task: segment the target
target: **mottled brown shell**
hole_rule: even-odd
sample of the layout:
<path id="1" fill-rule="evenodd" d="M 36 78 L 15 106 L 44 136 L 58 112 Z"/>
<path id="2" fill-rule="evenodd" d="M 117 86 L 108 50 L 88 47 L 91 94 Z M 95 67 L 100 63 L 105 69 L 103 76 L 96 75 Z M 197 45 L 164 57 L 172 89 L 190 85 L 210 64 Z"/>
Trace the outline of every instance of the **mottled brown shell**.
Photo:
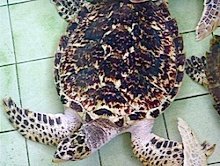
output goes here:
<path id="1" fill-rule="evenodd" d="M 134 122 L 145 118 L 154 119 L 168 107 L 176 95 L 183 78 L 183 68 L 185 57 L 182 51 L 183 48 L 182 39 L 179 35 L 176 21 L 171 17 L 169 12 L 165 3 L 158 4 L 151 2 L 146 2 L 137 4 L 133 4 L 128 1 L 110 1 L 106 3 L 95 5 L 90 12 L 83 8 L 79 16 L 79 24 L 70 24 L 66 34 L 61 39 L 55 61 L 55 78 L 58 92 L 63 103 L 77 111 L 84 120 L 88 121 L 102 117 L 107 118 L 119 126 L 124 126 L 133 124 Z"/>
<path id="2" fill-rule="evenodd" d="M 214 105 L 218 113 L 220 114 L 220 36 L 215 36 L 211 41 L 210 53 L 206 53 L 207 64 L 206 65 L 206 74 L 208 82 L 208 88 L 210 92 L 213 96 L 214 100 L 215 100 L 216 104 Z"/>

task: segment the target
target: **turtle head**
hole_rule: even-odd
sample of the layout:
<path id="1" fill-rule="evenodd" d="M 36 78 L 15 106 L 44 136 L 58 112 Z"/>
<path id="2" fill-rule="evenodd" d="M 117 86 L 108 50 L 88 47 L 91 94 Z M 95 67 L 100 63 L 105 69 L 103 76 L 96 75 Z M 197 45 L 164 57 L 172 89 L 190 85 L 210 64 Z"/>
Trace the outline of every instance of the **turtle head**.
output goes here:
<path id="1" fill-rule="evenodd" d="M 84 124 L 76 131 L 72 134 L 67 137 L 66 137 L 59 143 L 56 151 L 54 156 L 55 158 L 53 161 L 55 162 L 71 160 L 75 161 L 76 160 L 80 160 L 85 158 L 97 150 L 102 146 L 108 142 L 114 137 L 118 135 L 120 133 L 120 129 L 113 123 L 109 120 L 100 118 L 100 119 L 93 120 L 89 122 Z"/>
<path id="2" fill-rule="evenodd" d="M 54 155 L 54 159 L 53 162 L 57 162 L 64 161 L 72 160 L 72 161 L 84 159 L 86 157 L 91 154 L 91 150 L 89 147 L 87 142 L 86 141 L 86 134 L 81 131 L 82 132 L 77 132 L 72 135 L 65 138 L 59 143 L 56 151 Z"/>

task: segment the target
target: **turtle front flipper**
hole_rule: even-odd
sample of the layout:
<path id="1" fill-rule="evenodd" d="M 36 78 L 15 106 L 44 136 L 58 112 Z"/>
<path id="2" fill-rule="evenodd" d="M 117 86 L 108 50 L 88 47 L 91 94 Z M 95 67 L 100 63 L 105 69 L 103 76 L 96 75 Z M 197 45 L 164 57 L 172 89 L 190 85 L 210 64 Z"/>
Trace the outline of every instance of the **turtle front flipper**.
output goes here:
<path id="1" fill-rule="evenodd" d="M 193 80 L 206 87 L 208 86 L 208 83 L 205 71 L 206 67 L 206 59 L 203 55 L 201 58 L 194 56 L 190 57 L 190 58 L 186 60 L 186 63 L 185 70 L 189 77 Z"/>
<path id="2" fill-rule="evenodd" d="M 178 126 L 183 143 L 181 143 L 160 137 L 150 132 L 154 123 L 149 121 L 143 121 L 143 123 L 138 125 L 131 130 L 132 144 L 134 154 L 136 155 L 145 166 L 165 165 L 180 166 L 205 166 L 207 158 L 211 155 L 214 150 L 215 145 L 210 145 L 204 142 L 201 146 L 196 139 L 192 131 L 188 126 L 183 120 L 179 120 Z"/>
<path id="3" fill-rule="evenodd" d="M 55 145 L 55 146 L 65 137 L 69 135 L 76 130 L 81 126 L 81 122 L 80 119 L 74 111 L 70 109 L 65 110 L 65 114 L 53 114 L 37 113 L 27 110 L 29 109 L 24 109 L 18 108 L 14 101 L 10 98 L 7 98 L 3 100 L 3 104 L 5 107 L 5 111 L 8 116 L 9 120 L 12 124 L 25 138 L 38 142 L 49 145 Z"/>
<path id="4" fill-rule="evenodd" d="M 208 36 L 213 31 L 218 27 L 216 26 L 220 26 L 220 0 L 204 0 L 204 8 L 202 16 L 196 28 L 196 38 L 197 40 L 201 40 Z"/>

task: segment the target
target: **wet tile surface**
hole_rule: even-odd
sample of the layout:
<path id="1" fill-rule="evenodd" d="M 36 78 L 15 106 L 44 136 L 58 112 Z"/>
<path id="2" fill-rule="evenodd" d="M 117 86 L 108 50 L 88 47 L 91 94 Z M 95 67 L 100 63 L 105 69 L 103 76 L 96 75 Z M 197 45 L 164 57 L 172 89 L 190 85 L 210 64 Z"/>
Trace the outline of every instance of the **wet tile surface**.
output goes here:
<path id="1" fill-rule="evenodd" d="M 26 61 L 54 56 L 54 53 L 58 44 L 59 39 L 61 35 L 65 32 L 66 23 L 59 17 L 54 6 L 50 2 L 46 0 L 39 0 L 37 1 L 33 1 L 10 6 L 10 10 L 12 23 L 13 34 L 15 43 L 15 49 L 17 57 L 17 62 Z"/>
<path id="2" fill-rule="evenodd" d="M 0 54 L 0 66 L 12 63 L 16 62 L 15 61 L 15 59 L 13 47 L 12 37 L 10 25 L 9 15 L 8 8 L 7 6 L 2 6 L 4 7 L 0 7 L 0 18 L 1 22 L 0 27 L 0 35 L 1 33 L 0 41 L 1 45 L 0 46 L 1 47 Z"/>
<path id="3" fill-rule="evenodd" d="M 33 111 L 52 113 L 62 113 L 64 109 L 59 99 L 55 89 L 53 75 L 53 58 L 52 58 L 56 49 L 59 39 L 65 30 L 67 24 L 59 17 L 55 9 L 49 0 L 35 0 L 31 1 L 21 0 L 9 0 L 9 13 L 7 6 L 1 6 L 6 4 L 7 0 L 0 0 L 0 19 L 2 21 L 0 25 L 0 32 L 1 36 L 0 41 L 0 99 L 10 95 L 15 100 L 18 105 L 22 104 L 23 108 L 29 108 Z M 9 123 L 3 111 L 2 103 L 0 105 L 0 156 L 4 159 L 0 161 L 0 165 L 14 166 L 12 165 L 31 166 L 45 165 L 58 166 L 58 165 L 65 166 L 73 165 L 80 166 L 111 166 L 115 165 L 120 166 L 141 166 L 140 162 L 133 156 L 131 145 L 130 134 L 124 134 L 115 138 L 100 150 L 88 158 L 84 160 L 76 162 L 67 162 L 59 164 L 52 163 L 53 156 L 55 148 L 29 141 L 26 143 L 25 139 L 18 134 Z M 164 115 L 167 129 L 165 127 L 163 116 L 161 116 L 155 121 L 153 132 L 161 136 L 167 138 L 167 134 L 170 139 L 181 141 L 177 126 L 177 117 L 182 117 L 191 126 L 201 142 L 206 141 L 217 144 L 214 154 L 210 157 L 208 162 L 214 166 L 220 166 L 220 119 L 213 107 L 211 97 L 207 95 L 208 91 L 204 88 L 192 81 L 189 77 L 185 75 L 183 84 L 175 102 L 166 111 Z M 194 55 L 201 56 L 209 47 L 209 41 L 211 36 L 200 42 L 196 41 L 194 31 L 203 9 L 203 0 L 170 0 L 170 10 L 173 17 L 177 19 L 178 24 L 184 40 L 184 49 L 187 57 Z M 220 29 L 217 29 L 214 34 L 220 34 Z"/>
<path id="4" fill-rule="evenodd" d="M 0 2 L 0 6 L 7 5 L 7 0 L 1 0 Z"/>
<path id="5" fill-rule="evenodd" d="M 5 166 L 16 166 L 14 165 L 27 166 L 28 164 L 28 160 L 27 153 L 26 149 L 25 140 L 20 134 L 15 131 L 11 132 L 3 133 L 0 134 L 0 157 L 1 155 L 0 165 Z"/>
<path id="6" fill-rule="evenodd" d="M 169 5 L 170 11 L 174 18 L 176 19 L 179 26 L 180 33 L 181 32 L 188 32 L 194 30 L 195 30 L 196 27 L 202 13 L 203 7 L 203 1 L 201 0 L 186 0 L 182 1 L 178 0 L 169 0 Z"/>

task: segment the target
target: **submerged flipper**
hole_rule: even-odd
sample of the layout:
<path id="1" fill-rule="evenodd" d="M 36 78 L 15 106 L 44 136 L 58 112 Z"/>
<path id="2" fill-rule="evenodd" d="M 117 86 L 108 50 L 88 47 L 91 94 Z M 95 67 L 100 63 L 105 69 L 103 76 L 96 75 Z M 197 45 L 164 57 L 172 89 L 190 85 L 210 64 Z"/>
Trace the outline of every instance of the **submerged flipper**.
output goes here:
<path id="1" fill-rule="evenodd" d="M 152 133 L 147 133 L 150 131 L 146 127 L 149 127 L 149 124 L 147 124 L 145 128 L 141 125 L 132 132 L 132 145 L 134 154 L 138 157 L 145 166 L 165 165 L 176 166 L 205 166 L 206 164 L 207 157 L 209 157 L 212 153 L 214 151 L 215 145 L 210 145 L 206 143 L 206 142 L 200 145 L 197 140 L 192 131 L 189 127 L 183 120 L 179 119 L 178 126 L 183 143 L 162 138 Z"/>
<path id="2" fill-rule="evenodd" d="M 189 77 L 200 84 L 206 87 L 207 87 L 208 83 L 206 76 L 205 70 L 206 66 L 206 58 L 204 56 L 200 57 L 193 56 L 186 60 L 186 63 L 185 70 Z"/>
<path id="3" fill-rule="evenodd" d="M 218 27 L 216 26 L 220 26 L 220 0 L 204 0 L 204 8 L 202 16 L 196 28 L 196 38 L 197 40 L 201 40 L 210 35 L 212 31 L 213 31 Z"/>
<path id="4" fill-rule="evenodd" d="M 80 118 L 77 115 L 74 110 L 69 109 L 65 110 L 65 114 L 51 114 L 37 113 L 30 111 L 27 109 L 22 109 L 17 107 L 17 106 L 11 98 L 7 98 L 3 100 L 3 103 L 5 107 L 5 111 L 7 114 L 9 119 L 12 124 L 21 134 L 22 135 L 28 139 L 45 144 L 50 145 L 56 145 L 65 137 L 69 135 L 76 130 L 81 126 Z"/>

